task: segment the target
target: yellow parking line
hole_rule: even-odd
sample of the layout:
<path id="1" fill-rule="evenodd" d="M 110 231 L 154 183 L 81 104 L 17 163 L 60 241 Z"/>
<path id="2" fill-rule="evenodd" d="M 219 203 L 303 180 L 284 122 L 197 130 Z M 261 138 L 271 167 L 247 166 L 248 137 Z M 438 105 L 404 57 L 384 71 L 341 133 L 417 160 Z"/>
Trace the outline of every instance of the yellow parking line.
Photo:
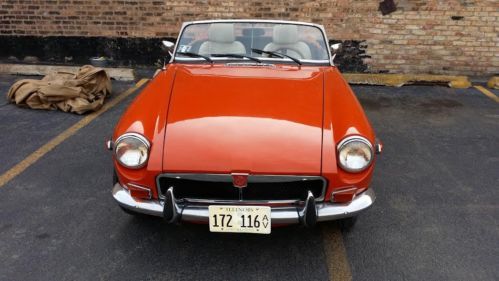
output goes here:
<path id="1" fill-rule="evenodd" d="M 103 113 L 116 105 L 134 92 L 150 79 L 141 79 L 132 87 L 107 103 L 103 105 L 103 106 L 99 111 L 89 114 L 75 124 L 58 135 L 42 146 L 23 160 L 7 171 L 0 176 L 0 187 L 4 186 L 8 182 L 21 173 L 47 153 L 53 149 L 74 134 L 79 130 L 87 125 Z"/>
<path id="2" fill-rule="evenodd" d="M 333 225 L 330 223 L 322 226 L 322 230 L 324 242 L 324 248 L 326 256 L 329 276 L 329 280 L 334 281 L 351 281 L 352 279 L 351 271 L 346 252 L 341 231 L 338 226 Z"/>
<path id="3" fill-rule="evenodd" d="M 485 95 L 496 102 L 499 103 L 499 97 L 497 96 L 493 93 L 485 88 L 481 86 L 473 86 Z"/>

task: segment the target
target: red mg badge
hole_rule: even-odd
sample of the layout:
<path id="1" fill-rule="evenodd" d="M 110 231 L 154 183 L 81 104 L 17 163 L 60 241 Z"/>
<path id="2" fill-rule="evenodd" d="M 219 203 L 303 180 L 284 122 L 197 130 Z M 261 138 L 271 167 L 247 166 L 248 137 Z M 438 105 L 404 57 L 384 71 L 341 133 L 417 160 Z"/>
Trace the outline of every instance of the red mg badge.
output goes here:
<path id="1" fill-rule="evenodd" d="M 250 174 L 244 173 L 232 173 L 232 178 L 233 186 L 239 188 L 243 188 L 247 186 L 248 180 L 248 175 Z"/>

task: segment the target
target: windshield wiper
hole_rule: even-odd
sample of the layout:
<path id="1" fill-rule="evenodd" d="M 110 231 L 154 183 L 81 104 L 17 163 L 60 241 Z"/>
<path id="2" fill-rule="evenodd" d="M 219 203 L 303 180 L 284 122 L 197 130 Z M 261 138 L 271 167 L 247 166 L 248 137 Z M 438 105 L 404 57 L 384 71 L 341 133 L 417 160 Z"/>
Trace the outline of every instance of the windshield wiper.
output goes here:
<path id="1" fill-rule="evenodd" d="M 251 56 L 239 54 L 234 54 L 228 53 L 226 54 L 212 54 L 209 56 L 214 57 L 225 57 L 242 58 L 246 58 L 253 61 L 260 63 L 262 63 L 262 61 L 261 60 Z"/>
<path id="2" fill-rule="evenodd" d="M 276 57 L 283 58 L 288 58 L 290 59 L 299 65 L 302 65 L 302 62 L 298 59 L 288 55 L 276 52 L 269 51 L 265 51 L 260 49 L 254 49 L 252 48 L 251 50 L 256 53 L 259 54 L 265 54 Z"/>
<path id="3" fill-rule="evenodd" d="M 175 54 L 179 55 L 182 55 L 190 57 L 198 58 L 202 58 L 211 63 L 213 63 L 213 60 L 206 56 L 195 53 L 189 52 L 178 52 Z"/>

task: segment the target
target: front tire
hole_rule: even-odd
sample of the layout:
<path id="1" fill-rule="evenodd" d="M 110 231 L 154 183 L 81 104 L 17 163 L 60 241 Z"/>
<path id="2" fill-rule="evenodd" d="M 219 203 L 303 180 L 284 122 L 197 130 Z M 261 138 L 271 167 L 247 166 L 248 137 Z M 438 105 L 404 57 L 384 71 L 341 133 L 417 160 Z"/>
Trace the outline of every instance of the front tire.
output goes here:
<path id="1" fill-rule="evenodd" d="M 122 211 L 131 216 L 136 217 L 145 217 L 146 215 L 141 213 L 130 210 L 125 208 L 121 206 L 118 207 L 120 207 Z"/>
<path id="2" fill-rule="evenodd" d="M 357 220 L 357 216 L 353 216 L 355 217 L 351 217 L 345 218 L 338 220 L 338 224 L 342 232 L 348 232 L 352 230 L 355 225 Z"/>

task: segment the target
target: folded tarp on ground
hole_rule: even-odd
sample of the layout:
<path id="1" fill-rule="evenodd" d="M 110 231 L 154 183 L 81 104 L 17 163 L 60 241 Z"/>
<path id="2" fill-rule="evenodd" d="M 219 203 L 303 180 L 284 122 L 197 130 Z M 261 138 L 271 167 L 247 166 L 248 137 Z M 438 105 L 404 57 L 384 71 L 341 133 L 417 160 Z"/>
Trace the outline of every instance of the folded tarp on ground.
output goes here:
<path id="1" fill-rule="evenodd" d="M 66 112 L 70 112 L 82 114 L 88 111 L 96 111 L 100 109 L 104 103 L 104 99 L 111 93 L 111 81 L 104 69 L 86 65 L 81 68 L 77 74 L 65 72 L 56 72 L 46 75 L 42 80 L 26 79 L 20 80 L 14 83 L 7 94 L 9 101 L 23 107 L 29 107 L 35 109 L 48 109 L 52 110 L 59 109 Z"/>

